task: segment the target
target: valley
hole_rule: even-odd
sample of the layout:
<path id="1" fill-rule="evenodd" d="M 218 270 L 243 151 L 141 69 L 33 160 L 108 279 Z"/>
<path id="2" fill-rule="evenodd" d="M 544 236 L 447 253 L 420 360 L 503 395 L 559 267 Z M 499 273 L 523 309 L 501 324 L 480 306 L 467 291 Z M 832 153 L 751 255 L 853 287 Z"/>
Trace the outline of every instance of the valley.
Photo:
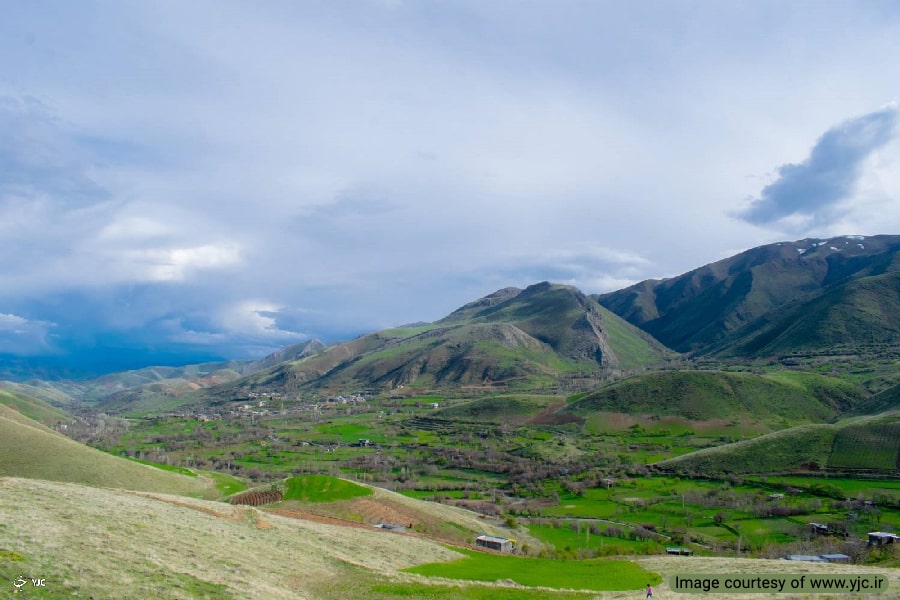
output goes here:
<path id="1" fill-rule="evenodd" d="M 56 569 L 57 590 L 108 598 L 125 588 L 168 597 L 451 598 L 619 598 L 652 584 L 666 590 L 671 575 L 686 572 L 760 572 L 849 572 L 884 573 L 897 584 L 900 517 L 900 341 L 892 330 L 896 290 L 890 289 L 900 237 L 880 236 L 870 242 L 827 245 L 805 241 L 763 247 L 671 280 L 645 282 L 620 293 L 593 298 L 570 286 L 541 282 L 525 289 L 505 288 L 463 306 L 441 320 L 384 330 L 328 346 L 312 339 L 260 360 L 145 369 L 83 381 L 30 379 L 0 383 L 0 480 L 4 493 L 0 538 L 0 579 Z M 512 557 L 477 547 L 480 534 L 515 541 Z M 39 524 L 63 543 L 28 532 L 28 521 Z M 78 528 L 91 532 L 76 541 Z"/>

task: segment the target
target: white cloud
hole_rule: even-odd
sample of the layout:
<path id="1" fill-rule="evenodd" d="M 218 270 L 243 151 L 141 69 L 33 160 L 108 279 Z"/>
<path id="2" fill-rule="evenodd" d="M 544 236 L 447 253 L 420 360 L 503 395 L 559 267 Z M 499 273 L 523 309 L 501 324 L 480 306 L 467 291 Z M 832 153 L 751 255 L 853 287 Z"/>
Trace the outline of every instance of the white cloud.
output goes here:
<path id="1" fill-rule="evenodd" d="M 80 318 L 86 328 L 242 351 L 252 338 L 274 343 L 309 334 L 328 337 L 438 316 L 497 288 L 551 278 L 596 293 L 646 278 L 674 275 L 739 250 L 804 232 L 869 233 L 900 231 L 900 153 L 895 140 L 860 158 L 854 192 L 832 202 L 826 219 L 776 213 L 753 224 L 734 218 L 747 198 L 760 198 L 779 165 L 800 164 L 823 132 L 854 116 L 870 114 L 897 92 L 900 16 L 883 5 L 753 3 L 635 7 L 628 4 L 534 2 L 515 6 L 474 0 L 433 4 L 378 0 L 356 4 L 207 2 L 167 3 L 51 3 L 55 19 L 33 2 L 11 5 L 0 25 L 0 238 L 5 254 L 0 276 L 0 312 L 30 315 L 64 327 Z M 62 314 L 73 296 L 88 318 Z M 38 305 L 48 316 L 23 310 Z"/>
<path id="2" fill-rule="evenodd" d="M 192 271 L 219 269 L 240 264 L 240 253 L 238 248 L 230 246 L 204 245 L 192 247 L 144 249 L 128 251 L 123 258 L 135 280 L 164 281 L 183 281 Z"/>
<path id="3" fill-rule="evenodd" d="M 0 353 L 23 355 L 34 355 L 52 353 L 57 351 L 50 339 L 50 330 L 56 325 L 50 322 L 37 320 L 30 320 L 15 314 L 0 313 Z"/>

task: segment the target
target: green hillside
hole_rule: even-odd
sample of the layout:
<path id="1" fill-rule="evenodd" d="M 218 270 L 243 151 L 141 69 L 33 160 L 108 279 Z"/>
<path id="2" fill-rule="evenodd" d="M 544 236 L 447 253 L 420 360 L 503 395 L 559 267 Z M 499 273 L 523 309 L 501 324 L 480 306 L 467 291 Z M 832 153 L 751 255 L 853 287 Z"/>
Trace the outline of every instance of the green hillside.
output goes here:
<path id="1" fill-rule="evenodd" d="M 875 415 L 900 409 L 900 384 L 896 384 L 875 394 L 871 397 L 858 405 L 851 411 L 850 415 Z"/>
<path id="2" fill-rule="evenodd" d="M 66 413 L 39 399 L 35 398 L 13 391 L 5 389 L 0 389 L 0 404 L 4 405 L 16 411 L 29 418 L 42 423 L 52 425 L 71 418 Z"/>
<path id="3" fill-rule="evenodd" d="M 658 463 L 664 469 L 707 476 L 718 473 L 761 474 L 797 471 L 877 472 L 895 474 L 900 470 L 900 414 L 895 413 L 884 417 L 859 419 L 836 425 L 811 425 L 796 427 L 728 445 L 702 450 Z"/>
<path id="4" fill-rule="evenodd" d="M 856 354 L 869 355 L 896 348 L 900 343 L 900 272 L 892 272 L 879 275 L 852 280 L 810 300 L 798 301 L 779 311 L 772 312 L 763 319 L 748 326 L 749 333 L 738 332 L 731 338 L 727 338 L 724 347 L 715 351 L 718 355 L 735 357 L 778 356 L 801 353 Z"/>
<path id="5" fill-rule="evenodd" d="M 847 282 L 900 271 L 900 236 L 844 236 L 830 239 L 809 239 L 761 246 L 669 279 L 645 281 L 625 289 L 598 296 L 599 302 L 631 323 L 640 327 L 669 347 L 684 352 L 704 352 L 716 345 L 721 349 L 729 338 L 754 323 L 771 324 L 783 321 L 782 330 L 791 322 L 784 312 L 785 307 L 792 306 L 808 319 L 806 325 L 797 328 L 767 352 L 787 352 L 798 342 L 805 349 L 827 350 L 832 344 L 854 344 L 858 341 L 884 343 L 884 336 L 896 343 L 896 289 L 887 284 L 867 295 L 861 291 L 855 302 L 826 298 Z M 815 306 L 826 318 L 818 333 L 815 318 L 806 314 L 800 304 L 824 296 L 824 304 Z M 871 328 L 873 314 L 888 317 L 886 332 L 870 337 L 878 328 Z M 842 313 L 832 311 L 828 317 L 826 305 L 842 305 Z M 851 327 L 858 319 L 865 325 L 860 331 Z M 880 305 L 881 296 L 889 299 L 887 305 Z M 760 340 L 758 349 L 762 351 L 765 345 Z M 779 336 L 773 332 L 766 340 Z"/>
<path id="6" fill-rule="evenodd" d="M 745 419 L 763 422 L 779 428 L 792 424 L 821 422 L 831 420 L 844 411 L 862 401 L 866 395 L 864 390 L 839 379 L 811 374 L 785 374 L 763 375 L 709 371 L 665 371 L 638 375 L 609 385 L 587 395 L 563 408 L 560 412 L 583 416 L 596 412 L 615 412 L 659 416 L 678 416 L 697 421 L 716 419 L 736 420 Z"/>
<path id="7" fill-rule="evenodd" d="M 5 406 L 0 404 L 0 476 L 72 482 L 86 485 L 186 495 L 199 495 L 213 497 L 218 495 L 209 480 L 199 477 L 189 477 L 169 472 L 113 456 L 73 441 Z"/>
<path id="8" fill-rule="evenodd" d="M 558 397 L 545 395 L 509 394 L 499 394 L 464 402 L 438 411 L 436 415 L 444 419 L 451 419 L 463 421 L 476 421 L 492 423 L 510 423 L 519 424 L 549 408 L 553 405 L 561 402 Z"/>
<path id="9" fill-rule="evenodd" d="M 659 467 L 666 470 L 706 476 L 713 476 L 724 473 L 745 474 L 783 473 L 811 467 L 819 468 L 828 464 L 839 427 L 834 425 L 807 425 L 775 432 L 755 438 L 713 448 L 705 449 L 657 463 Z"/>

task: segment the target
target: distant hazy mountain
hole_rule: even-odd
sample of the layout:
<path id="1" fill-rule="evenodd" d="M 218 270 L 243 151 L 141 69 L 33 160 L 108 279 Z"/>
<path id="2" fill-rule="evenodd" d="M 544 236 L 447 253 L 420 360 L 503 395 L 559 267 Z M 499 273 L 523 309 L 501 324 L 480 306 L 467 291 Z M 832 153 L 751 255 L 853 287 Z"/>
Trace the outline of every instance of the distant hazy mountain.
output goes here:
<path id="1" fill-rule="evenodd" d="M 762 356 L 790 354 L 796 352 L 827 352 L 835 348 L 873 348 L 900 343 L 900 289 L 897 285 L 900 268 L 900 236 L 879 235 L 870 237 L 854 236 L 777 243 L 759 247 L 666 280 L 649 280 L 619 291 L 597 296 L 598 302 L 670 347 L 683 352 L 714 353 L 731 356 Z"/>

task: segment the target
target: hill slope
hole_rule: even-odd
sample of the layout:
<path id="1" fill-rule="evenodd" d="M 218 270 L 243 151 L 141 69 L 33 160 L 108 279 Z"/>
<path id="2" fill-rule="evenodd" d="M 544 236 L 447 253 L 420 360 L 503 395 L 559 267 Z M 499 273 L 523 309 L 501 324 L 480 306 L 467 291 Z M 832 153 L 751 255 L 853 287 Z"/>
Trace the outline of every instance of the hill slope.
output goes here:
<path id="1" fill-rule="evenodd" d="M 683 471 L 706 476 L 718 473 L 755 474 L 784 473 L 800 470 L 849 472 L 860 471 L 896 474 L 900 468 L 900 412 L 879 417 L 862 419 L 840 424 L 800 426 L 724 446 L 706 449 L 660 462 L 658 466 L 667 470 Z"/>
<path id="2" fill-rule="evenodd" d="M 251 508 L 171 496 L 139 494 L 60 483 L 0 477 L 0 523 L 0 547 L 23 559 L 10 565 L 4 585 L 20 574 L 47 578 L 47 588 L 55 594 L 102 598 L 314 598 L 367 597 L 366 591 L 400 569 L 430 561 L 451 560 L 462 556 L 430 540 L 388 533 L 371 528 L 343 527 L 271 515 Z"/>
<path id="3" fill-rule="evenodd" d="M 88 485 L 179 494 L 217 495 L 210 481 L 202 477 L 190 477 L 162 470 L 113 456 L 73 441 L 13 410 L 4 405 L 0 405 L 0 476 L 6 476 L 74 482 Z"/>
<path id="4" fill-rule="evenodd" d="M 709 371 L 665 371 L 634 376 L 599 389 L 564 407 L 560 413 L 584 416 L 598 411 L 659 416 L 678 416 L 697 421 L 716 419 L 745 420 L 764 422 L 779 428 L 789 424 L 816 423 L 832 419 L 867 398 L 864 390 L 835 378 L 811 374 L 763 375 Z"/>
<path id="5" fill-rule="evenodd" d="M 52 425 L 67 420 L 69 417 L 65 412 L 41 400 L 12 390 L 4 389 L 0 389 L 0 405 L 4 405 L 16 411 L 29 418 L 47 425 Z"/>
<path id="6" fill-rule="evenodd" d="M 832 239 L 810 239 L 761 246 L 670 279 L 646 281 L 622 290 L 596 297 L 600 303 L 633 324 L 637 325 L 671 348 L 684 352 L 704 352 L 714 345 L 720 350 L 736 332 L 760 319 L 770 323 L 779 322 L 780 311 L 789 304 L 802 313 L 801 304 L 831 293 L 851 281 L 900 271 L 900 236 L 846 236 Z M 849 331 L 834 326 L 840 321 L 833 319 L 820 324 L 820 333 L 804 332 L 799 341 L 809 347 L 813 344 L 854 343 Z M 864 316 L 873 306 L 871 300 L 859 296 L 860 302 L 845 305 L 840 318 L 845 321 Z M 792 338 L 783 337 L 780 345 L 765 350 L 769 352 L 782 352 L 795 348 Z M 884 308 L 894 322 L 897 318 L 892 305 Z M 887 282 L 877 293 L 888 292 L 896 298 L 896 290 L 889 291 Z M 836 298 L 825 303 L 834 306 L 842 304 L 844 300 Z M 899 341 L 892 331 L 886 335 L 893 344 Z"/>
<path id="7" fill-rule="evenodd" d="M 796 301 L 777 311 L 773 311 L 729 336 L 721 347 L 715 346 L 710 350 L 717 355 L 731 357 L 782 356 L 792 354 L 853 354 L 876 355 L 894 350 L 900 343 L 900 271 L 851 280 L 811 299 Z"/>

